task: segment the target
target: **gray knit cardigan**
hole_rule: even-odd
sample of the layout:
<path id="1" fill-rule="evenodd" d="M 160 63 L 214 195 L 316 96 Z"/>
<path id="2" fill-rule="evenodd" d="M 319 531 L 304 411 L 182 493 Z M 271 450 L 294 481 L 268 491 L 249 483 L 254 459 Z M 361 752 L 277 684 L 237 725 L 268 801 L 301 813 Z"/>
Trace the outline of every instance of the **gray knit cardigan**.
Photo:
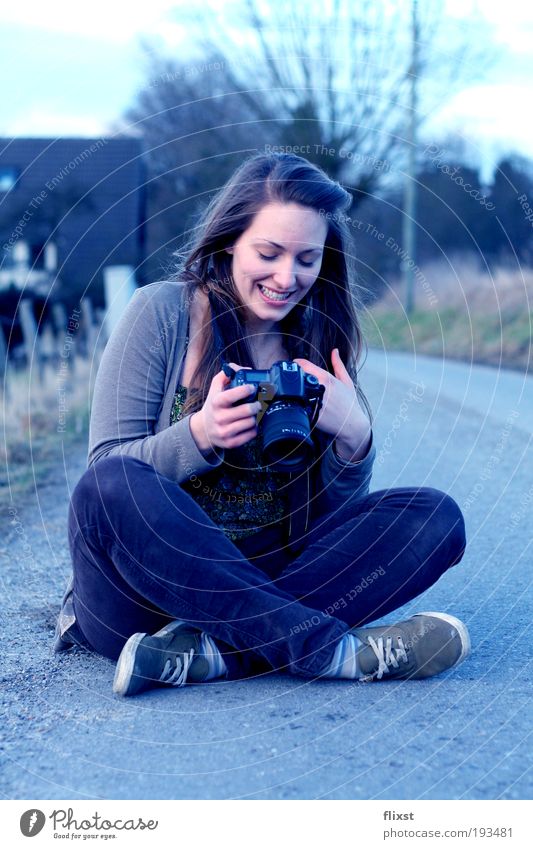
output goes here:
<path id="1" fill-rule="evenodd" d="M 204 456 L 197 446 L 189 427 L 190 415 L 170 426 L 170 415 L 184 360 L 189 314 L 189 303 L 185 283 L 164 281 L 151 284 L 136 290 L 119 323 L 109 339 L 101 360 L 94 390 L 90 427 L 88 463 L 92 465 L 103 457 L 119 454 L 132 456 L 152 465 L 158 472 L 179 483 L 190 476 L 211 470 L 222 462 L 223 450 Z M 335 454 L 332 438 L 325 434 L 320 434 L 324 448 L 320 464 L 319 486 L 325 502 L 322 507 L 332 511 L 356 492 L 360 497 L 368 492 L 375 450 L 372 444 L 364 458 L 354 463 L 345 463 Z"/>

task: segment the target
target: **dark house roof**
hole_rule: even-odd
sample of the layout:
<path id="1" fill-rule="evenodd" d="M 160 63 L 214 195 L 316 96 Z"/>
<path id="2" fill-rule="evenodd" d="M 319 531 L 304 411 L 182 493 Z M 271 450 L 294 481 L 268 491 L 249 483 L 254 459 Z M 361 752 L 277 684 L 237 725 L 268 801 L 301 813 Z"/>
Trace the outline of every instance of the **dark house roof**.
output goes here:
<path id="1" fill-rule="evenodd" d="M 48 240 L 56 244 L 58 252 L 58 275 L 70 300 L 89 293 L 98 304 L 103 300 L 102 271 L 106 265 L 128 264 L 137 269 L 144 261 L 145 175 L 141 140 L 132 137 L 104 138 L 22 138 L 0 139 L 0 253 L 3 269 L 8 268 L 13 259 L 13 248 L 20 238 L 30 245 L 32 265 L 42 268 L 44 253 L 41 249 Z"/>

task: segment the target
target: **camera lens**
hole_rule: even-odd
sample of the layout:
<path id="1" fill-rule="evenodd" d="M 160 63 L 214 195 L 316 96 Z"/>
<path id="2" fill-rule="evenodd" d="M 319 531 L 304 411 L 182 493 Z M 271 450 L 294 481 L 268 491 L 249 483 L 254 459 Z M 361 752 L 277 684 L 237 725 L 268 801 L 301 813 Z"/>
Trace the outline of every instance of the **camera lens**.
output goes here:
<path id="1" fill-rule="evenodd" d="M 265 463 L 275 470 L 288 472 L 304 470 L 309 465 L 314 455 L 314 445 L 310 435 L 310 427 L 309 420 L 306 410 L 300 405 L 281 401 L 272 403 L 262 420 L 263 452 Z"/>

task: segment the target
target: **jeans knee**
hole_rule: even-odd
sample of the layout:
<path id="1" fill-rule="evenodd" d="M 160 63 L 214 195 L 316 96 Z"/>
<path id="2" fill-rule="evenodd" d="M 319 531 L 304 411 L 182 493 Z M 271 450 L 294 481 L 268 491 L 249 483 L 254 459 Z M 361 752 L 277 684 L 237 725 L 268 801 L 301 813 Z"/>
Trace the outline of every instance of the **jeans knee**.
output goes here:
<path id="1" fill-rule="evenodd" d="M 70 502 L 70 510 L 78 525 L 82 526 L 97 523 L 97 515 L 102 509 L 107 512 L 118 499 L 123 497 L 128 491 L 128 470 L 133 464 L 140 463 L 136 459 L 126 456 L 113 456 L 102 458 L 86 470 L 78 482 L 72 494 Z"/>
<path id="2" fill-rule="evenodd" d="M 427 518 L 428 525 L 431 529 L 432 543 L 435 549 L 439 551 L 440 556 L 446 556 L 447 566 L 455 565 L 461 560 L 466 546 L 466 538 L 464 517 L 459 506 L 453 497 L 437 489 L 427 488 L 420 491 L 426 500 Z"/>
<path id="3" fill-rule="evenodd" d="M 466 533 L 464 517 L 458 504 L 451 496 L 447 495 L 447 512 L 449 531 L 449 541 L 451 557 L 450 566 L 456 564 L 462 559 L 466 546 Z"/>

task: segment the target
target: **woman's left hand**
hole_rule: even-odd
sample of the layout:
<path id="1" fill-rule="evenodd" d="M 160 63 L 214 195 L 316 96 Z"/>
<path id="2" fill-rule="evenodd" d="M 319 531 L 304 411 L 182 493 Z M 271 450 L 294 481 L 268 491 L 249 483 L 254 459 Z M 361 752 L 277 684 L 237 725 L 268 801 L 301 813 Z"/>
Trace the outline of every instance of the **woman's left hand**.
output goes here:
<path id="1" fill-rule="evenodd" d="M 316 426 L 325 432 L 336 436 L 336 451 L 342 459 L 356 461 L 365 455 L 370 440 L 371 425 L 359 402 L 354 384 L 336 347 L 331 354 L 331 359 L 334 375 L 304 358 L 295 358 L 295 360 L 305 372 L 315 375 L 325 388 L 322 406 Z"/>

